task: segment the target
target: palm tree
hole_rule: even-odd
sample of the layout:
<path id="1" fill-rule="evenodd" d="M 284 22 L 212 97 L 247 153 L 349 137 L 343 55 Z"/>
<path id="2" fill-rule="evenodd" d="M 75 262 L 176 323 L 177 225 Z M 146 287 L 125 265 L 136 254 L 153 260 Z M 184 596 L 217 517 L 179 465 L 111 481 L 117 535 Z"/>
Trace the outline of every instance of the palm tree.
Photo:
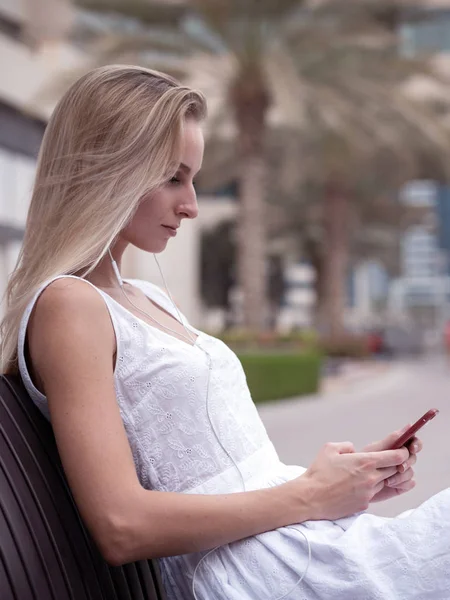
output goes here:
<path id="1" fill-rule="evenodd" d="M 266 145 L 268 131 L 276 124 L 290 125 L 306 139 L 310 138 L 318 150 L 315 161 L 323 161 L 327 170 L 327 232 L 329 264 L 327 282 L 328 312 L 333 329 L 341 328 L 343 271 L 346 263 L 345 240 L 349 208 L 345 167 L 349 147 L 353 154 L 373 146 L 373 137 L 396 153 L 403 150 L 400 131 L 425 137 L 436 148 L 447 151 L 447 140 L 442 130 L 401 88 L 401 84 L 416 72 L 429 72 L 427 65 L 400 57 L 391 30 L 399 5 L 393 0 L 231 0 L 198 0 L 172 2 L 151 0 L 77 0 L 78 6 L 129 16 L 126 29 L 117 25 L 111 36 L 102 36 L 101 59 L 138 57 L 156 67 L 186 75 L 195 84 L 207 89 L 213 115 L 210 129 L 217 132 L 224 116 L 231 117 L 224 129 L 235 133 L 240 216 L 238 223 L 238 282 L 243 294 L 244 324 L 250 328 L 264 328 L 267 314 L 265 260 L 266 240 L 265 203 L 268 171 Z M 311 122 L 325 126 L 327 134 L 318 138 L 309 126 Z M 332 164 L 326 159 L 334 156 Z"/>

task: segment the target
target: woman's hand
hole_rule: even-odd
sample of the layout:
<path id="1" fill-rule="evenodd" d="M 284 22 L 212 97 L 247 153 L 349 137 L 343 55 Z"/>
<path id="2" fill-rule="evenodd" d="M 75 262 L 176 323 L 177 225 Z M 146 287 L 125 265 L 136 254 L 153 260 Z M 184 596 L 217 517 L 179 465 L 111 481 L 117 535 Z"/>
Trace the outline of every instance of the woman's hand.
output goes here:
<path id="1" fill-rule="evenodd" d="M 356 453 L 352 444 L 348 442 L 342 443 L 328 443 L 321 450 L 311 466 L 300 479 L 305 478 L 308 482 L 308 502 L 313 519 L 327 519 L 332 520 L 353 514 L 367 509 L 370 503 L 385 487 L 385 480 L 396 475 L 400 466 L 409 461 L 409 451 L 405 448 L 394 450 L 377 450 Z"/>
<path id="2" fill-rule="evenodd" d="M 417 453 L 421 451 L 423 446 L 420 439 L 414 437 L 407 449 L 409 453 L 407 460 L 397 468 L 397 472 L 393 475 L 385 479 L 385 486 L 373 497 L 372 502 L 380 502 L 402 494 L 409 491 L 415 487 L 414 472 L 413 467 L 417 459 Z M 373 452 L 382 451 L 390 448 L 393 444 L 410 426 L 410 423 L 402 429 L 397 431 L 389 435 L 383 440 L 370 444 L 363 449 L 364 452 Z"/>

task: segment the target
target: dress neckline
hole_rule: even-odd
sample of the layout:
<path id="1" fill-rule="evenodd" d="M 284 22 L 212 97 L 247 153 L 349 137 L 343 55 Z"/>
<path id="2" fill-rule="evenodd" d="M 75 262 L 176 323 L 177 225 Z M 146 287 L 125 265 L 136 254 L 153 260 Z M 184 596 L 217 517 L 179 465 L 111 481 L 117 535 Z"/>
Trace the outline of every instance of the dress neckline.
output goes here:
<path id="1" fill-rule="evenodd" d="M 172 316 L 179 324 L 186 328 L 196 336 L 196 338 L 193 343 L 190 343 L 155 326 L 141 318 L 124 306 L 109 294 L 97 286 L 89 282 L 116 305 L 138 322 L 148 327 L 153 331 L 157 331 L 167 337 L 184 344 L 189 347 L 195 347 L 199 345 L 199 339 L 203 333 L 190 325 L 179 320 L 178 316 L 174 314 L 174 310 L 172 306 L 163 306 L 153 298 L 149 293 L 146 285 L 141 285 L 139 280 L 133 280 L 124 279 L 124 282 L 136 287 L 144 294 L 147 299 L 153 303 L 156 307 Z M 150 283 L 148 287 L 152 286 Z"/>

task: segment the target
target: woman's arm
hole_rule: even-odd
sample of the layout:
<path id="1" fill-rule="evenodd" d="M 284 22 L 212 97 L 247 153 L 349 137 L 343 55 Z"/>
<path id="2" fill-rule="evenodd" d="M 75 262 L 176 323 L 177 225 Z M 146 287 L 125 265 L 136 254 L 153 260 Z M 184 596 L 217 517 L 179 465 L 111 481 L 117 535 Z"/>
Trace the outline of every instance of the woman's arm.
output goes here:
<path id="1" fill-rule="evenodd" d="M 381 477 L 374 477 L 374 460 L 371 454 L 355 454 L 342 466 L 342 458 L 353 451 L 347 445 L 327 445 L 317 465 L 304 476 L 281 486 L 264 490 L 222 495 L 194 495 L 144 490 L 140 485 L 115 395 L 113 372 L 115 341 L 113 329 L 107 309 L 98 293 L 83 282 L 58 280 L 45 290 L 38 301 L 29 326 L 29 347 L 34 371 L 48 399 L 52 423 L 61 459 L 75 500 L 83 518 L 105 558 L 114 565 L 135 560 L 204 550 L 282 526 L 315 518 L 324 518 L 336 511 L 342 516 L 359 510 L 379 484 Z M 401 451 L 393 451 L 384 461 L 400 464 L 404 458 Z M 359 481 L 364 494 L 358 490 L 355 497 L 349 493 Z M 358 465 L 357 474 L 346 467 Z M 333 511 L 327 509 L 329 501 L 333 502 Z"/>

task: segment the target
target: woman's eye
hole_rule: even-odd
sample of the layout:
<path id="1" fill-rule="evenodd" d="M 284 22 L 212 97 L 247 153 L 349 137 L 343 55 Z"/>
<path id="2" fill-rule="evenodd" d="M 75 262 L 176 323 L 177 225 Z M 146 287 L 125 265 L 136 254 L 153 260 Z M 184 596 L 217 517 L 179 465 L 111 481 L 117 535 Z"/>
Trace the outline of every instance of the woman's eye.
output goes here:
<path id="1" fill-rule="evenodd" d="M 176 185 L 180 183 L 181 183 L 181 182 L 179 178 L 175 176 L 170 179 L 170 183 Z"/>

